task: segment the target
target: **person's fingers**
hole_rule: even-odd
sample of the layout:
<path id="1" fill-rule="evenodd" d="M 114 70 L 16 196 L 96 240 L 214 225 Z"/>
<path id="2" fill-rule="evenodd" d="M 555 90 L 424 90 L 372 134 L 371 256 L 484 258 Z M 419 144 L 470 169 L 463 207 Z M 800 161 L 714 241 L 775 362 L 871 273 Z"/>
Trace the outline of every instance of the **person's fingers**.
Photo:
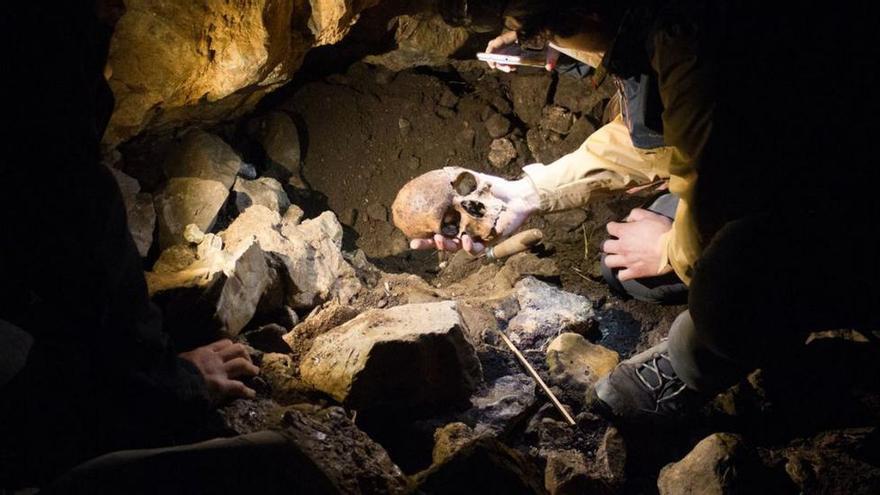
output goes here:
<path id="1" fill-rule="evenodd" d="M 622 255 L 616 254 L 607 255 L 604 260 L 606 265 L 610 268 L 624 268 L 628 266 L 627 258 Z"/>
<path id="2" fill-rule="evenodd" d="M 639 278 L 633 270 L 629 268 L 621 270 L 616 274 L 618 280 L 622 282 L 634 279 Z"/>
<path id="3" fill-rule="evenodd" d="M 607 232 L 611 235 L 619 238 L 624 228 L 625 224 L 617 222 L 609 222 L 606 227 Z"/>
<path id="4" fill-rule="evenodd" d="M 229 378 L 248 377 L 257 375 L 259 372 L 259 368 L 253 364 L 247 359 L 239 357 L 225 362 L 224 364 L 224 368 Z"/>
<path id="5" fill-rule="evenodd" d="M 208 347 L 211 351 L 218 352 L 224 348 L 229 346 L 233 344 L 230 339 L 221 339 L 210 344 Z"/>
<path id="6" fill-rule="evenodd" d="M 636 221 L 640 221 L 645 219 L 653 215 L 653 213 L 647 210 L 639 208 L 631 210 L 630 214 L 627 217 L 625 221 L 629 222 Z"/>
<path id="7" fill-rule="evenodd" d="M 461 238 L 461 248 L 465 251 L 472 255 L 477 255 L 481 253 L 485 248 L 484 244 L 480 242 L 475 240 L 467 234 L 463 234 Z"/>
<path id="8" fill-rule="evenodd" d="M 507 65 L 503 64 L 495 64 L 496 69 L 506 73 L 510 73 L 515 71 L 516 70 L 514 66 Z"/>
<path id="9" fill-rule="evenodd" d="M 241 344 L 233 344 L 228 346 L 217 351 L 218 355 L 221 357 L 224 362 L 229 361 L 236 358 L 243 358 L 250 362 L 251 360 L 249 355 L 245 346 Z"/>
<path id="10" fill-rule="evenodd" d="M 433 239 L 412 239 L 410 242 L 410 248 L 416 250 L 422 250 L 433 249 L 436 247 L 435 243 Z"/>
<path id="11" fill-rule="evenodd" d="M 605 241 L 602 245 L 602 251 L 609 254 L 616 254 L 620 252 L 620 240 L 610 239 Z"/>
<path id="12" fill-rule="evenodd" d="M 473 245 L 473 241 L 468 234 L 463 234 L 461 237 L 461 241 L 462 249 L 468 253 L 472 253 Z"/>
<path id="13" fill-rule="evenodd" d="M 219 383 L 220 393 L 227 398 L 252 398 L 256 397 L 256 391 L 247 386 L 239 380 L 224 380 Z"/>
<path id="14" fill-rule="evenodd" d="M 560 53 L 559 51 L 549 46 L 548 45 L 546 55 L 546 60 L 545 67 L 547 71 L 553 71 L 556 67 Z"/>

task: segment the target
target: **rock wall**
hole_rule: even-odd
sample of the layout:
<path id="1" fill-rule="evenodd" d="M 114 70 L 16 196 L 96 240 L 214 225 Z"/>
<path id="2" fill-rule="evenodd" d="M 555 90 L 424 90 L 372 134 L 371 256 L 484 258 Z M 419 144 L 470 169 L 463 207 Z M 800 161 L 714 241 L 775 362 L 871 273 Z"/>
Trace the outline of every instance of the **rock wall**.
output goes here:
<path id="1" fill-rule="evenodd" d="M 183 1 L 127 0 L 125 13 L 116 25 L 109 60 L 111 71 L 110 84 L 116 98 L 116 106 L 104 139 L 105 145 L 112 147 L 144 131 L 160 131 L 191 122 L 215 122 L 236 117 L 252 109 L 264 95 L 290 80 L 311 47 L 340 42 L 363 10 L 377 4 L 380 0 L 201 0 Z"/>

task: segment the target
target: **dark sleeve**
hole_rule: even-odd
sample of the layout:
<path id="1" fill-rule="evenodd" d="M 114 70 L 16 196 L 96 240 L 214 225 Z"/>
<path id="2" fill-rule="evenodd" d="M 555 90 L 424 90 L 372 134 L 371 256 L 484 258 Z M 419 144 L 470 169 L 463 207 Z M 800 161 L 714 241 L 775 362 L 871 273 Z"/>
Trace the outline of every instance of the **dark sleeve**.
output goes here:
<path id="1" fill-rule="evenodd" d="M 195 369 L 177 356 L 162 328 L 161 318 L 148 299 L 141 261 L 128 229 L 120 191 L 110 172 L 99 161 L 99 141 L 113 100 L 101 75 L 109 36 L 104 36 L 92 13 L 92 2 L 79 0 L 59 4 L 29 3 L 12 7 L 3 18 L 5 45 L 18 47 L 4 61 L 4 73 L 17 74 L 5 117 L 12 125 L 4 138 L 2 170 L 5 188 L 0 249 L 3 292 L 16 294 L 17 307 L 0 305 L 0 312 L 15 313 L 16 323 L 39 339 L 52 339 L 69 344 L 71 352 L 85 353 L 98 380 L 110 387 L 123 389 L 135 401 L 152 404 L 157 408 L 181 407 L 199 411 L 207 407 L 206 387 Z"/>

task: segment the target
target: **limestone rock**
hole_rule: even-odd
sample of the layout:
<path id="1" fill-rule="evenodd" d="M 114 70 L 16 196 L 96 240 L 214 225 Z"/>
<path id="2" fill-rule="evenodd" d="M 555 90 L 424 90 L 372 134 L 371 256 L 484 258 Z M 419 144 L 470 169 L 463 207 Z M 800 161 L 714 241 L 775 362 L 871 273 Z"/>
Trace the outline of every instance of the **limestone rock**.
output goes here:
<path id="1" fill-rule="evenodd" d="M 875 461 L 880 450 L 880 440 L 877 427 L 864 427 L 825 431 L 811 438 L 795 440 L 780 452 L 784 465 L 785 471 L 801 493 L 840 493 L 866 495 L 880 492 L 880 469 Z"/>
<path id="2" fill-rule="evenodd" d="M 512 375 L 502 376 L 493 383 L 484 387 L 471 398 L 473 408 L 465 414 L 468 422 L 476 425 L 475 429 L 481 434 L 487 432 L 501 433 L 520 420 L 536 404 L 535 384 L 532 378 L 522 373 Z"/>
<path id="3" fill-rule="evenodd" d="M 532 495 L 545 493 L 540 471 L 524 455 L 491 438 L 478 438 L 458 450 L 441 464 L 437 464 L 415 476 L 415 480 L 418 484 L 417 492 L 426 494 L 493 493 L 509 495 Z"/>
<path id="4" fill-rule="evenodd" d="M 166 325 L 172 333 L 176 330 L 186 333 L 205 332 L 204 338 L 213 334 L 237 335 L 255 314 L 258 304 L 272 283 L 268 265 L 263 252 L 258 245 L 252 245 L 242 252 L 232 255 L 222 250 L 220 239 L 209 234 L 200 246 L 202 253 L 197 252 L 193 263 L 179 271 L 148 272 L 146 276 L 149 291 L 163 309 Z"/>
<path id="5" fill-rule="evenodd" d="M 283 175 L 296 175 L 300 173 L 301 150 L 297 128 L 290 116 L 282 112 L 274 111 L 254 119 L 248 123 L 247 130 L 260 144 L 269 162 L 270 168 L 274 166 L 280 167 Z"/>
<path id="6" fill-rule="evenodd" d="M 321 408 L 304 404 L 288 408 L 282 419 L 283 432 L 305 460 L 302 467 L 292 466 L 296 470 L 299 486 L 290 486 L 292 493 L 337 493 L 369 495 L 378 493 L 399 494 L 407 491 L 408 481 L 400 469 L 392 462 L 385 449 L 356 427 L 340 407 Z"/>
<path id="7" fill-rule="evenodd" d="M 515 113 L 522 121 L 530 126 L 537 125 L 542 117 L 542 112 L 547 101 L 552 79 L 548 74 L 534 74 L 532 75 L 519 75 L 511 79 L 511 85 L 510 89 Z"/>
<path id="8" fill-rule="evenodd" d="M 307 385 L 298 378 L 295 364 L 289 355 L 282 353 L 265 353 L 260 364 L 260 377 L 266 381 L 269 386 L 273 400 L 281 404 L 291 404 L 314 401 L 313 397 L 315 393 L 314 389 Z"/>
<path id="9" fill-rule="evenodd" d="M 359 314 L 358 310 L 350 306 L 342 304 L 335 300 L 331 300 L 315 310 L 299 324 L 282 337 L 292 350 L 292 355 L 298 363 L 301 358 L 311 347 L 315 338 L 349 321 Z"/>
<path id="10" fill-rule="evenodd" d="M 474 431 L 464 423 L 458 422 L 448 424 L 443 427 L 436 430 L 434 434 L 434 447 L 432 453 L 432 457 L 433 463 L 438 464 L 442 463 L 453 456 L 455 452 L 474 439 L 476 435 Z"/>
<path id="11" fill-rule="evenodd" d="M 563 333 L 551 342 L 547 350 L 546 359 L 551 382 L 562 387 L 575 390 L 580 394 L 584 393 L 595 384 L 598 379 L 610 373 L 619 362 L 619 357 L 617 353 L 602 346 L 591 343 L 582 336 L 575 333 Z"/>
<path id="12" fill-rule="evenodd" d="M 280 212 L 286 212 L 290 204 L 289 200 L 281 185 L 277 180 L 267 177 L 260 178 L 255 180 L 247 180 L 240 177 L 237 178 L 233 187 L 233 191 L 235 194 L 235 203 L 239 213 L 243 213 L 248 208 L 253 205 L 261 205 L 272 211 Z"/>
<path id="13" fill-rule="evenodd" d="M 133 239 L 141 256 L 146 257 L 153 242 L 153 235 L 156 224 L 156 212 L 152 195 L 140 192 L 140 186 L 137 180 L 116 169 L 110 168 L 119 185 L 126 209 L 128 226 Z"/>
<path id="14" fill-rule="evenodd" d="M 224 121 L 244 114 L 253 109 L 262 96 L 286 83 L 301 64 L 306 51 L 313 46 L 334 43 L 341 39 L 362 10 L 376 4 L 377 0 L 312 0 L 308 2 L 257 0 L 253 1 L 197 0 L 190 2 L 157 2 L 150 0 L 130 0 L 125 2 L 126 9 L 114 32 L 109 58 L 112 74 L 109 82 L 117 103 L 104 139 L 108 146 L 114 146 L 144 131 L 166 130 L 194 121 L 205 123 Z"/>
<path id="15" fill-rule="evenodd" d="M 515 295 L 521 309 L 514 318 L 509 322 L 507 332 L 512 341 L 522 350 L 544 349 L 551 340 L 561 333 L 570 332 L 583 334 L 588 330 L 594 318 L 594 313 L 591 302 L 582 296 L 567 292 L 528 276 L 515 284 Z"/>
<path id="16" fill-rule="evenodd" d="M 382 406 L 410 407 L 431 406 L 448 406 L 468 398 L 482 378 L 480 365 L 473 348 L 464 335 L 463 324 L 453 302 L 404 305 L 385 310 L 369 310 L 345 324 L 317 338 L 311 350 L 304 357 L 300 369 L 304 380 L 354 409 L 364 409 Z"/>
<path id="17" fill-rule="evenodd" d="M 485 125 L 490 137 L 495 138 L 499 138 L 507 135 L 510 131 L 511 125 L 509 119 L 498 113 L 494 113 L 486 120 Z"/>
<path id="18" fill-rule="evenodd" d="M 218 214 L 229 196 L 229 189 L 220 181 L 197 178 L 174 178 L 169 180 L 164 188 L 155 198 L 155 204 L 159 228 L 159 239 L 160 247 L 165 248 L 184 242 L 183 233 L 186 226 L 193 223 L 203 232 L 210 231 L 217 219 Z"/>
<path id="19" fill-rule="evenodd" d="M 610 491 L 614 491 L 624 483 L 625 477 L 625 469 L 628 455 L 624 438 L 617 428 L 610 426 L 607 429 L 596 453 L 595 460 L 591 467 L 590 471 L 593 478 L 603 481 Z"/>
<path id="20" fill-rule="evenodd" d="M 283 222 L 278 213 L 260 205 L 254 205 L 237 218 L 221 235 L 227 245 L 226 250 L 233 253 L 242 251 L 255 241 L 259 242 L 262 249 L 276 256 L 286 271 L 285 276 L 290 283 L 286 301 L 292 308 L 311 308 L 333 297 L 348 300 L 359 290 L 360 284 L 353 269 L 344 259 L 341 252 L 342 227 L 331 212 L 325 212 L 318 217 L 298 224 Z"/>
<path id="21" fill-rule="evenodd" d="M 366 57 L 364 61 L 371 64 L 383 66 L 395 72 L 418 66 L 434 66 L 446 64 L 449 58 L 463 47 L 469 38 L 469 32 L 464 27 L 453 27 L 446 24 L 440 16 L 425 17 L 419 16 L 402 15 L 396 18 L 397 26 L 395 36 L 397 43 L 397 49 L 381 55 L 374 55 Z"/>
<path id="22" fill-rule="evenodd" d="M 582 454 L 575 450 L 553 451 L 548 455 L 544 478 L 544 485 L 550 495 L 576 495 L 590 493 L 591 481 L 588 475 L 588 470 L 586 460 Z"/>
<path id="23" fill-rule="evenodd" d="M 493 139 L 489 150 L 488 159 L 491 165 L 496 168 L 502 168 L 506 166 L 518 156 L 517 152 L 512 142 L 506 138 Z"/>
<path id="24" fill-rule="evenodd" d="M 696 494 L 707 494 L 757 493 L 749 488 L 753 479 L 749 479 L 750 469 L 754 464 L 754 453 L 748 449 L 738 435 L 726 433 L 715 433 L 699 442 L 689 454 L 679 461 L 668 465 L 661 470 L 658 480 L 658 488 L 661 495 Z"/>
<path id="25" fill-rule="evenodd" d="M 170 178 L 197 178 L 217 181 L 221 183 L 228 189 L 232 187 L 242 166 L 242 161 L 235 151 L 219 137 L 199 130 L 194 130 L 187 133 L 182 140 L 170 153 L 163 166 L 166 176 Z"/>
<path id="26" fill-rule="evenodd" d="M 543 116 L 539 125 L 543 128 L 563 135 L 568 134 L 572 127 L 574 120 L 572 113 L 566 108 L 556 105 L 547 106 L 543 111 Z"/>

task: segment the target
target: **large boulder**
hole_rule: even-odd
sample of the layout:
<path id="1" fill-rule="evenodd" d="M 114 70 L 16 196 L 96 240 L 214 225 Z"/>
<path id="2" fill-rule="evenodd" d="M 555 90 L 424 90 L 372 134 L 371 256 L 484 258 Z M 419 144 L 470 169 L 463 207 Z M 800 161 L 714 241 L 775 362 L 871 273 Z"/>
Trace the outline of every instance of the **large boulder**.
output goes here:
<path id="1" fill-rule="evenodd" d="M 480 364 L 472 346 L 465 337 L 464 325 L 454 302 L 446 302 L 404 305 L 385 310 L 370 310 L 339 327 L 318 337 L 310 351 L 304 357 L 299 369 L 304 380 L 354 409 L 448 406 L 464 402 L 482 379 Z"/>
<path id="2" fill-rule="evenodd" d="M 233 253 L 242 252 L 252 243 L 258 242 L 263 250 L 272 254 L 284 268 L 289 284 L 286 303 L 294 308 L 311 308 L 332 298 L 338 298 L 344 302 L 351 298 L 361 287 L 353 268 L 345 260 L 341 252 L 342 228 L 332 211 L 325 212 L 318 217 L 299 223 L 297 218 L 282 218 L 278 213 L 260 205 L 250 207 L 231 224 L 221 235 L 226 245 L 226 250 Z"/>
<path id="3" fill-rule="evenodd" d="M 116 98 L 116 106 L 104 139 L 106 144 L 114 146 L 144 131 L 158 131 L 172 128 L 188 122 L 218 122 L 242 115 L 253 109 L 262 96 L 286 83 L 301 64 L 306 51 L 313 46 L 336 43 L 347 33 L 361 11 L 376 4 L 379 0 L 279 0 L 230 1 L 226 0 L 198 0 L 186 2 L 158 2 L 151 0 L 127 0 L 125 13 L 119 21 L 112 39 L 109 59 L 112 75 L 109 81 Z"/>
<path id="4" fill-rule="evenodd" d="M 247 131 L 261 146 L 267 161 L 265 165 L 269 175 L 283 178 L 283 176 L 298 175 L 300 171 L 301 151 L 297 127 L 288 114 L 278 111 L 274 111 L 251 120 L 247 126 Z"/>
<path id="5" fill-rule="evenodd" d="M 198 130 L 194 130 L 186 133 L 181 142 L 174 146 L 162 167 L 168 178 L 197 178 L 217 181 L 221 183 L 228 189 L 232 187 L 242 166 L 242 161 L 236 152 L 218 136 Z"/>
<path id="6" fill-rule="evenodd" d="M 190 264 L 175 271 L 166 260 L 155 270 L 146 274 L 149 292 L 163 308 L 167 327 L 171 333 L 189 334 L 196 342 L 218 335 L 235 336 L 248 324 L 256 312 L 258 305 L 273 285 L 273 277 L 264 253 L 256 243 L 244 251 L 233 255 L 222 250 L 222 243 L 218 237 L 209 234 L 203 241 Z"/>
<path id="7" fill-rule="evenodd" d="M 219 214 L 229 195 L 229 188 L 219 181 L 199 178 L 171 178 L 155 198 L 155 205 L 159 228 L 159 243 L 162 249 L 185 242 L 184 231 L 187 225 L 194 224 L 203 232 L 207 232 L 213 228 Z"/>

